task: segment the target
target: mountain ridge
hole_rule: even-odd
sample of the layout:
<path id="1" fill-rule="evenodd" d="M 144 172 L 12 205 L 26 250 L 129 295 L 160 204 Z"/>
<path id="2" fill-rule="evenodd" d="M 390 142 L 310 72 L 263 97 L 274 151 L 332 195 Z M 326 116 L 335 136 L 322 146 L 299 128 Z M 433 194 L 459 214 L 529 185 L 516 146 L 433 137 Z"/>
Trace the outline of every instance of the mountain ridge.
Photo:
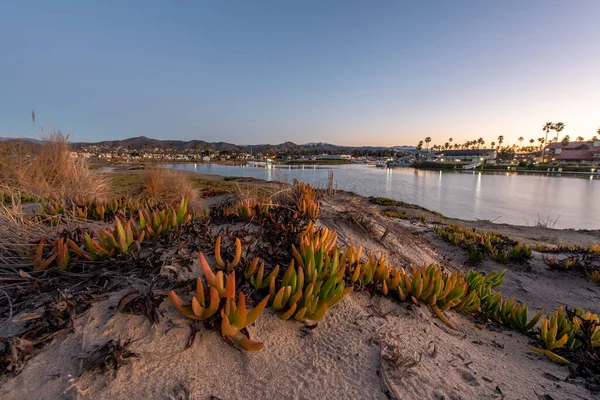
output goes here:
<path id="1" fill-rule="evenodd" d="M 200 151 L 208 149 L 214 151 L 243 151 L 247 152 L 272 151 L 279 151 L 290 150 L 296 148 L 305 150 L 320 151 L 350 151 L 358 149 L 371 150 L 385 150 L 389 149 L 400 150 L 414 150 L 415 146 L 357 146 L 339 145 L 323 142 L 311 142 L 303 144 L 299 144 L 289 141 L 277 144 L 271 144 L 267 143 L 248 145 L 250 144 L 238 145 L 227 142 L 209 142 L 197 139 L 188 141 L 180 140 L 172 140 L 154 139 L 143 135 L 140 136 L 117 140 L 110 140 L 94 142 L 70 142 L 73 149 L 79 149 L 91 146 L 110 147 L 119 147 L 130 148 L 138 150 L 160 148 L 166 149 L 171 147 L 177 150 L 187 150 L 196 149 Z M 10 138 L 0 137 L 0 141 L 25 140 L 36 140 L 19 138 Z"/>

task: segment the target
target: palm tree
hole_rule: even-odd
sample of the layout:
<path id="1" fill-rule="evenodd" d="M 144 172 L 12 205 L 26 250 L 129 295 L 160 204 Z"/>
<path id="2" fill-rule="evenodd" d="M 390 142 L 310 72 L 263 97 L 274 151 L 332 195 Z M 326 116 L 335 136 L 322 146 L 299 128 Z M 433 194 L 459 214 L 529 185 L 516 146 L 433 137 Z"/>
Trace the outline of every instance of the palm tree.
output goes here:
<path id="1" fill-rule="evenodd" d="M 450 143 L 448 142 L 447 141 L 444 145 L 444 147 L 446 150 L 450 147 Z"/>
<path id="2" fill-rule="evenodd" d="M 451 143 L 453 142 L 453 138 L 449 138 L 448 142 Z M 600 128 L 598 130 L 600 135 Z"/>
<path id="3" fill-rule="evenodd" d="M 543 138 L 538 138 L 538 142 L 540 143 L 540 149 L 542 149 L 543 143 L 544 145 L 545 139 Z M 542 162 L 543 163 L 544 161 L 544 156 Z M 545 148 L 544 149 L 545 151 Z"/>
<path id="4" fill-rule="evenodd" d="M 504 140 L 504 136 L 503 135 L 499 135 L 501 136 L 498 136 L 498 146 L 501 146 Z"/>
<path id="5" fill-rule="evenodd" d="M 429 148 L 429 144 L 431 141 L 431 137 L 426 137 L 425 140 L 425 142 L 427 146 L 427 151 Z"/>
<path id="6" fill-rule="evenodd" d="M 495 142 L 491 142 L 491 146 L 493 150 L 495 147 L 496 142 L 495 144 Z"/>
<path id="7" fill-rule="evenodd" d="M 585 140 L 582 136 L 578 136 L 576 139 L 576 141 L 581 142 Z"/>
<path id="8" fill-rule="evenodd" d="M 484 138 L 479 138 L 476 143 L 477 143 L 478 146 L 476 147 L 480 148 L 480 146 L 485 144 L 484 140 L 482 139 Z"/>
<path id="9" fill-rule="evenodd" d="M 522 136 L 518 138 L 519 143 L 519 147 L 522 147 L 522 143 L 524 139 Z"/>
<path id="10" fill-rule="evenodd" d="M 557 122 L 559 123 L 554 124 L 552 128 L 552 129 L 556 131 L 556 142 L 558 142 L 559 133 L 565 128 L 565 124 L 561 122 Z"/>
<path id="11" fill-rule="evenodd" d="M 567 135 L 562 139 L 561 143 L 563 146 L 567 146 L 569 144 L 570 140 L 570 136 L 568 135 Z"/>
<path id="12" fill-rule="evenodd" d="M 546 142 L 549 131 L 554 129 L 554 126 L 552 122 L 548 122 L 543 126 L 542 130 L 546 133 L 545 140 Z M 545 146 L 544 149 L 542 157 L 542 163 L 544 163 L 545 159 Z"/>

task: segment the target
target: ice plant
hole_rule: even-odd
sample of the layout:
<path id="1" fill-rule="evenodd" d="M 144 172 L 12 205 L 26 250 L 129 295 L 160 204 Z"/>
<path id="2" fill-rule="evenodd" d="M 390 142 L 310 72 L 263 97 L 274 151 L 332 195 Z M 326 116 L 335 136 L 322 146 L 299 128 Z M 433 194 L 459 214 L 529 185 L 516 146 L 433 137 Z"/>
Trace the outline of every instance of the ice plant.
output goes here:
<path id="1" fill-rule="evenodd" d="M 218 311 L 220 300 L 219 294 L 214 286 L 209 286 L 209 297 L 205 299 L 205 290 L 201 278 L 197 278 L 196 283 L 196 293 L 191 302 L 191 305 L 184 305 L 183 301 L 174 291 L 170 291 L 168 297 L 172 304 L 187 318 L 199 320 L 204 320 L 211 317 Z"/>
<path id="2" fill-rule="evenodd" d="M 225 307 L 221 309 L 221 319 L 222 317 L 221 331 L 222 335 L 243 348 L 250 351 L 260 351 L 264 346 L 262 342 L 255 341 L 250 339 L 247 333 L 247 326 L 251 325 L 262 313 L 269 299 L 269 294 L 255 307 L 249 312 L 247 312 L 245 296 L 243 292 L 239 293 L 237 305 L 235 299 L 235 286 L 233 285 L 231 290 L 226 291 L 226 298 Z M 234 275 L 233 271 L 230 275 Z"/>
<path id="3" fill-rule="evenodd" d="M 528 310 L 525 304 L 515 304 L 515 299 L 513 295 L 508 301 L 502 298 L 501 292 L 498 292 L 486 297 L 482 301 L 484 314 L 502 324 L 510 326 L 522 332 L 526 332 L 532 330 L 540 319 L 543 314 L 543 310 L 540 310 L 530 321 L 528 318 Z"/>
<path id="4" fill-rule="evenodd" d="M 253 217 L 256 213 L 255 208 L 259 203 L 253 198 L 248 198 L 250 199 L 240 200 L 236 205 L 236 213 L 240 218 L 245 219 L 249 219 Z"/>
<path id="5" fill-rule="evenodd" d="M 169 300 L 185 317 L 197 320 L 205 320 L 214 316 L 220 309 L 221 323 L 221 332 L 223 337 L 247 350 L 255 351 L 263 349 L 263 343 L 251 340 L 247 332 L 247 327 L 255 321 L 263 311 L 269 299 L 268 295 L 251 311 L 247 312 L 245 295 L 240 291 L 236 304 L 235 272 L 231 272 L 226 278 L 225 286 L 223 271 L 219 271 L 215 274 L 208 264 L 202 253 L 199 253 L 199 259 L 209 290 L 209 298 L 206 298 L 204 285 L 200 276 L 196 281 L 196 292 L 189 305 L 184 304 L 183 300 L 173 291 L 169 291 Z M 221 307 L 222 301 L 223 298 L 225 304 Z"/>
<path id="6" fill-rule="evenodd" d="M 324 228 L 316 229 L 312 221 L 300 235 L 300 242 L 299 249 L 292 245 L 293 259 L 284 274 L 279 285 L 277 285 L 277 275 L 271 274 L 269 280 L 269 290 L 273 308 L 282 312 L 281 319 L 309 320 L 318 321 L 324 317 L 328 309 L 339 303 L 345 295 L 353 290 L 352 286 L 346 287 L 344 279 L 346 272 L 348 255 L 341 252 L 336 243 L 337 233 Z"/>
<path id="7" fill-rule="evenodd" d="M 600 285 L 600 270 L 596 270 L 589 272 L 586 269 L 586 276 L 593 282 Z"/>
<path id="8" fill-rule="evenodd" d="M 239 238 L 236 238 L 235 243 L 235 255 L 232 261 L 228 261 L 226 262 L 222 259 L 221 254 L 221 236 L 219 235 L 216 240 L 215 249 L 215 258 L 218 265 L 223 269 L 230 270 L 236 267 L 239 263 L 241 258 L 242 250 L 241 242 Z"/>
<path id="9" fill-rule="evenodd" d="M 268 287 L 271 279 L 279 274 L 279 266 L 277 265 L 271 272 L 268 277 L 264 278 L 264 262 L 261 263 L 260 268 L 258 265 L 259 259 L 255 258 L 250 264 L 246 273 L 246 276 L 249 280 L 252 286 L 257 289 L 262 289 Z"/>

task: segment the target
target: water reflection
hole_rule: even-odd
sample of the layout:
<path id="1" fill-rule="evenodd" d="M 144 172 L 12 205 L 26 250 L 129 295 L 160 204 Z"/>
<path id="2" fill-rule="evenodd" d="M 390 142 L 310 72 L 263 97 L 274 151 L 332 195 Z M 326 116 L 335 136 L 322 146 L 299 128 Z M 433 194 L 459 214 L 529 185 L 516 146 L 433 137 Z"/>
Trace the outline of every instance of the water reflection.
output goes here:
<path id="1" fill-rule="evenodd" d="M 387 194 L 391 193 L 392 185 L 392 179 L 393 169 L 389 168 L 388 168 L 386 172 L 386 186 L 385 193 Z"/>
<path id="2" fill-rule="evenodd" d="M 266 168 L 267 174 L 267 176 L 266 180 L 268 181 L 272 181 L 273 180 L 272 171 L 272 164 L 267 164 Z"/>
<path id="3" fill-rule="evenodd" d="M 479 214 L 481 202 L 481 194 L 482 176 L 481 172 L 479 172 L 476 177 L 475 198 L 475 216 L 477 217 Z"/>

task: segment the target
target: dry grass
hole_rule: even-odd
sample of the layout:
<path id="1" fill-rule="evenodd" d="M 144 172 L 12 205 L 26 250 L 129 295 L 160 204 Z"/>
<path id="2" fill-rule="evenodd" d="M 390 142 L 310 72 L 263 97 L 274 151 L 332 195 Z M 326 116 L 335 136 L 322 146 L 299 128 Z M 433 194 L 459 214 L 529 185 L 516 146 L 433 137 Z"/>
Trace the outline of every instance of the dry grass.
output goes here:
<path id="1" fill-rule="evenodd" d="M 9 187 L 13 191 L 42 198 L 53 198 L 57 197 L 70 198 L 77 196 L 88 197 L 94 197 L 102 199 L 106 196 L 108 187 L 106 178 L 91 173 L 88 168 L 86 160 L 72 157 L 70 151 L 68 143 L 68 137 L 59 132 L 52 133 L 39 144 L 5 142 L 0 148 L 0 179 L 5 187 Z"/>
<path id="2" fill-rule="evenodd" d="M 272 200 L 272 192 L 263 187 L 257 186 L 247 185 L 243 185 L 239 183 L 236 183 L 235 188 L 235 194 L 238 199 L 243 200 L 251 200 L 253 199 L 259 202 L 267 203 Z"/>
<path id="3" fill-rule="evenodd" d="M 144 178 L 143 189 L 145 194 L 159 201 L 175 201 L 186 195 L 191 202 L 196 200 L 198 196 L 198 192 L 190 178 L 185 174 L 179 171 L 171 169 L 158 167 L 146 170 Z"/>

